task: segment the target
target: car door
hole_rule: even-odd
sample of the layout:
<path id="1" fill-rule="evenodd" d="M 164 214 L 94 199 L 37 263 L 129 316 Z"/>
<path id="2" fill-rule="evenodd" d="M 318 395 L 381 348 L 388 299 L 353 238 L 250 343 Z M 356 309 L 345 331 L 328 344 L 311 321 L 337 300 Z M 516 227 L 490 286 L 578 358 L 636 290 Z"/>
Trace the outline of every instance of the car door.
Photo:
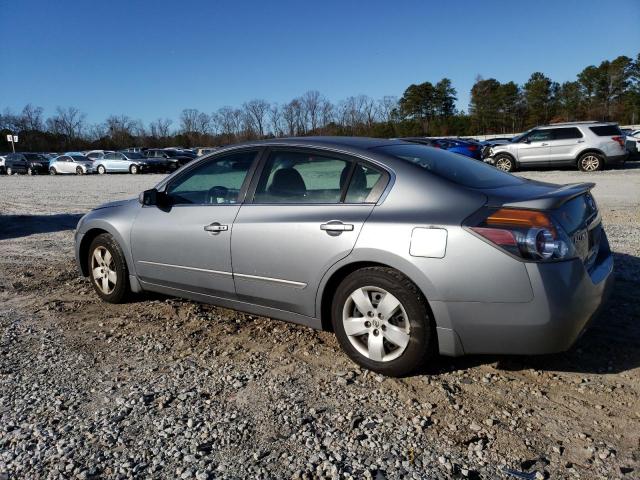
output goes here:
<path id="1" fill-rule="evenodd" d="M 550 129 L 552 137 L 549 143 L 550 147 L 549 160 L 551 165 L 575 164 L 578 149 L 584 142 L 583 136 L 580 130 L 576 127 L 561 127 Z"/>
<path id="2" fill-rule="evenodd" d="M 544 166 L 548 165 L 549 159 L 551 134 L 549 130 L 535 130 L 530 133 L 518 144 L 517 148 L 518 162 L 523 165 Z"/>
<path id="3" fill-rule="evenodd" d="M 241 207 L 233 226 L 231 249 L 236 292 L 240 300 L 314 317 L 316 292 L 324 274 L 331 266 L 351 252 L 361 229 L 381 192 L 380 187 L 388 181 L 388 174 L 381 169 L 358 163 L 357 159 L 324 151 L 282 148 L 272 148 L 263 163 L 260 176 L 256 178 L 246 202 Z"/>
<path id="4" fill-rule="evenodd" d="M 249 149 L 224 154 L 199 163 L 169 182 L 164 190 L 167 200 L 166 206 L 143 206 L 134 223 L 131 235 L 133 257 L 137 275 L 145 288 L 153 290 L 159 286 L 218 297 L 231 298 L 235 296 L 230 254 L 232 226 L 247 188 L 259 149 Z"/>
<path id="5" fill-rule="evenodd" d="M 113 159 L 114 170 L 121 172 L 129 171 L 128 170 L 130 163 L 124 154 L 117 152 L 113 154 L 114 161 Z"/>
<path id="6" fill-rule="evenodd" d="M 71 158 L 68 156 L 64 155 L 64 156 L 59 157 L 56 167 L 57 169 L 59 165 L 59 168 L 60 172 L 66 174 L 75 172 L 71 169 L 73 168 L 73 164 Z"/>

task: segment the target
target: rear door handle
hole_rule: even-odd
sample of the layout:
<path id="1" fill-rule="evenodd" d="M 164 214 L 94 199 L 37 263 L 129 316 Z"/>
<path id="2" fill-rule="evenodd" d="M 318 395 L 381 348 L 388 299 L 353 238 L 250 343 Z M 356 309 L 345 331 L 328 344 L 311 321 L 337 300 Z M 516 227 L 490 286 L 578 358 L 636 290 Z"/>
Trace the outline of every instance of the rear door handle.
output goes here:
<path id="1" fill-rule="evenodd" d="M 541 146 L 547 146 L 550 144 L 546 143 L 542 143 Z"/>
<path id="2" fill-rule="evenodd" d="M 346 224 L 339 221 L 331 221 L 320 225 L 320 229 L 324 231 L 331 232 L 338 232 L 340 233 L 346 231 L 354 231 L 354 224 Z"/>
<path id="3" fill-rule="evenodd" d="M 205 232 L 209 232 L 215 234 L 217 234 L 223 231 L 227 231 L 228 229 L 228 225 L 223 225 L 217 222 L 214 222 L 210 224 L 203 227 Z"/>

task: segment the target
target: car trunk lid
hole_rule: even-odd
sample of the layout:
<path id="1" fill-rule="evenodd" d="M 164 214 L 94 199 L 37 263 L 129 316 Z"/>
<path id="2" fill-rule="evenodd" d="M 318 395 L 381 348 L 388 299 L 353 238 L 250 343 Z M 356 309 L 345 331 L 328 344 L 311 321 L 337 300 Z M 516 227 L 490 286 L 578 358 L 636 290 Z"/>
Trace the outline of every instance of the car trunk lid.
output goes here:
<path id="1" fill-rule="evenodd" d="M 575 246 L 578 255 L 589 270 L 593 266 L 599 250 L 603 231 L 601 223 L 601 217 L 591 191 L 595 187 L 595 183 L 580 183 L 564 185 L 559 185 L 529 180 L 527 186 L 509 186 L 485 191 L 488 198 L 487 206 L 497 208 L 518 208 L 536 210 L 543 210 L 549 213 L 553 218 L 565 231 Z"/>

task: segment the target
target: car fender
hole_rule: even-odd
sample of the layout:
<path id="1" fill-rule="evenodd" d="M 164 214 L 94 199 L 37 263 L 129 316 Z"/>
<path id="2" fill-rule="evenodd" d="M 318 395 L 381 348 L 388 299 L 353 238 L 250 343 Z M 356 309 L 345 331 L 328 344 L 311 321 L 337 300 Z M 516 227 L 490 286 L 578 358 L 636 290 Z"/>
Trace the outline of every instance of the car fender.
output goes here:
<path id="1" fill-rule="evenodd" d="M 130 276 L 136 276 L 135 265 L 131 252 L 130 237 L 132 227 L 138 212 L 131 211 L 133 203 L 137 204 L 137 200 L 132 200 L 121 205 L 113 207 L 94 210 L 81 219 L 78 225 L 76 236 L 76 252 L 78 261 L 80 261 L 79 251 L 82 240 L 89 231 L 96 229 L 102 230 L 112 235 L 121 248 L 124 254 Z"/>
<path id="2" fill-rule="evenodd" d="M 584 154 L 588 152 L 593 152 L 602 155 L 606 163 L 607 156 L 608 155 L 601 150 L 601 149 L 593 147 L 587 147 L 579 151 L 575 157 L 575 162 L 577 162 L 580 157 Z"/>
<path id="3" fill-rule="evenodd" d="M 341 259 L 331 266 L 325 273 L 318 287 L 316 295 L 316 316 L 319 318 L 322 310 L 322 300 L 329 281 L 333 276 L 337 272 L 343 268 L 352 265 L 362 264 L 386 266 L 397 270 L 406 276 L 419 287 L 429 303 L 433 300 L 437 300 L 441 298 L 441 294 L 427 276 L 408 260 L 400 255 L 381 249 L 363 248 L 356 248 L 347 256 Z"/>

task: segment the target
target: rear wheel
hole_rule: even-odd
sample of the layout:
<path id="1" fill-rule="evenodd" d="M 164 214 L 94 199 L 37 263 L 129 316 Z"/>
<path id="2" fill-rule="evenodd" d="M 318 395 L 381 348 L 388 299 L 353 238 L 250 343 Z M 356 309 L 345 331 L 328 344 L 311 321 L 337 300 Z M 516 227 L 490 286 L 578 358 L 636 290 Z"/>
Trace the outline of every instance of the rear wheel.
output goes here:
<path id="1" fill-rule="evenodd" d="M 396 270 L 385 267 L 370 267 L 355 271 L 346 277 L 338 287 L 332 306 L 332 323 L 340 345 L 350 358 L 365 368 L 390 376 L 401 376 L 410 373 L 425 363 L 426 359 L 435 352 L 433 326 L 424 297 L 416 286 L 406 277 Z"/>
<path id="2" fill-rule="evenodd" d="M 56 169 L 53 167 L 52 166 L 49 170 L 50 175 L 56 175 L 57 173 Z"/>
<path id="3" fill-rule="evenodd" d="M 604 165 L 604 161 L 601 155 L 593 152 L 587 152 L 579 157 L 578 162 L 578 170 L 585 172 L 592 172 L 597 171 L 602 169 Z"/>
<path id="4" fill-rule="evenodd" d="M 31 167 L 28 167 L 27 170 L 27 175 L 31 176 L 36 174 L 36 170 Z"/>
<path id="5" fill-rule="evenodd" d="M 495 167 L 503 171 L 507 172 L 511 172 L 515 170 L 515 163 L 513 159 L 510 155 L 504 154 L 498 154 L 495 158 Z"/>
<path id="6" fill-rule="evenodd" d="M 13 171 L 11 167 L 6 167 L 6 173 L 9 177 L 10 176 L 13 174 Z"/>
<path id="7" fill-rule="evenodd" d="M 104 300 L 110 303 L 124 303 L 129 292 L 128 270 L 122 249 L 110 234 L 105 233 L 97 236 L 90 245 L 88 262 L 89 270 L 89 275 L 93 287 L 97 294 Z"/>
<path id="8" fill-rule="evenodd" d="M 97 170 L 98 174 L 102 175 L 106 173 L 106 169 L 105 168 L 103 165 L 99 165 L 97 168 Z"/>

